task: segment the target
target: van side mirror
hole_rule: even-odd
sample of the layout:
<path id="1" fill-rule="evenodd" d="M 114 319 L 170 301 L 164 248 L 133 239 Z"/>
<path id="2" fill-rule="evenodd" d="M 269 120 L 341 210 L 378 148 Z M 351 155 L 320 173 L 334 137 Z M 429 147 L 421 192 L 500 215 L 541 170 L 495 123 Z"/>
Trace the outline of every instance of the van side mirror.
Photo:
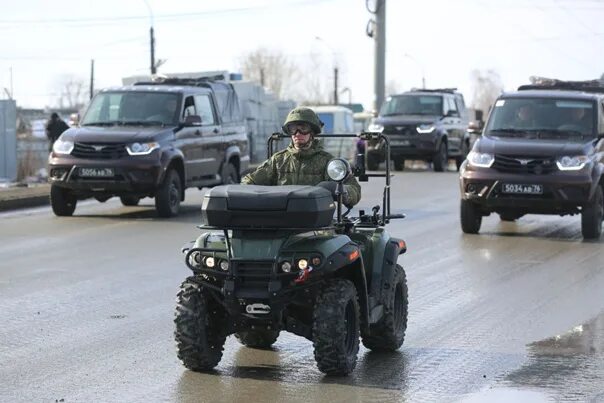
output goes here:
<path id="1" fill-rule="evenodd" d="M 459 117 L 459 113 L 457 111 L 453 110 L 448 110 L 446 114 L 445 113 L 445 117 Z"/>
<path id="2" fill-rule="evenodd" d="M 201 117 L 198 115 L 189 115 L 185 117 L 184 125 L 185 127 L 200 126 L 201 126 L 202 122 Z"/>

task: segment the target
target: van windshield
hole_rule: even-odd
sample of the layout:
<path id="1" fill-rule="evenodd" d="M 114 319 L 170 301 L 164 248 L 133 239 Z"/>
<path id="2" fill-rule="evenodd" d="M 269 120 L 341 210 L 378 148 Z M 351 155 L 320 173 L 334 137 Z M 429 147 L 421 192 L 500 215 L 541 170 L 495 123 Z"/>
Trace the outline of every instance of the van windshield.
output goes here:
<path id="1" fill-rule="evenodd" d="M 387 98 L 380 110 L 380 116 L 403 115 L 418 115 L 443 116 L 443 96 L 435 95 L 406 94 L 408 95 L 400 95 Z"/>
<path id="2" fill-rule="evenodd" d="M 594 111 L 595 106 L 594 102 L 587 100 L 552 98 L 517 98 L 504 98 L 497 100 L 488 122 L 485 133 L 491 136 L 509 136 L 531 138 L 548 138 L 581 139 L 585 137 L 595 136 L 596 118 Z"/>
<path id="3" fill-rule="evenodd" d="M 125 91 L 99 93 L 93 99 L 82 120 L 81 126 L 132 125 L 144 125 L 153 126 L 176 125 L 179 119 L 180 103 L 180 94 L 160 92 Z"/>

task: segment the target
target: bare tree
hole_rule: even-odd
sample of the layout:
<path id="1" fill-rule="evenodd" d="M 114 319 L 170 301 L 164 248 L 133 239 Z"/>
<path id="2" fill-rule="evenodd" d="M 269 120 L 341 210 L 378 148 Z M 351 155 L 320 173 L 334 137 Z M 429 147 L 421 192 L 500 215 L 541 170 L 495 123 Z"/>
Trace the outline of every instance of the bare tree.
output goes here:
<path id="1" fill-rule="evenodd" d="M 242 73 L 249 79 L 259 82 L 264 86 L 268 88 L 279 98 L 283 95 L 284 89 L 290 87 L 299 78 L 299 71 L 297 66 L 282 52 L 275 50 L 271 50 L 264 48 L 259 48 L 243 56 L 240 61 L 241 69 Z"/>
<path id="2" fill-rule="evenodd" d="M 88 90 L 87 85 L 84 79 L 71 75 L 65 75 L 60 78 L 58 86 L 58 106 L 61 108 L 79 109 L 84 106 L 88 98 Z"/>
<path id="3" fill-rule="evenodd" d="M 401 92 L 402 92 L 400 83 L 394 79 L 390 79 L 386 84 L 386 95 L 390 95 L 397 94 Z"/>
<path id="4" fill-rule="evenodd" d="M 481 110 L 486 114 L 497 98 L 503 90 L 503 86 L 501 78 L 497 71 L 491 69 L 487 70 L 473 70 L 471 73 L 472 90 L 473 94 L 472 103 L 472 108 Z"/>

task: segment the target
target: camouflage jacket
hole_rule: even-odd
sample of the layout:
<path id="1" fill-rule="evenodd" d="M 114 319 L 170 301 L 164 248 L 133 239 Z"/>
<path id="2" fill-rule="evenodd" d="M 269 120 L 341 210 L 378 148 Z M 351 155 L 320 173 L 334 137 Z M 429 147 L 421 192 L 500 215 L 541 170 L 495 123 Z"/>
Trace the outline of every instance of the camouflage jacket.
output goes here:
<path id="1" fill-rule="evenodd" d="M 326 170 L 328 162 L 335 157 L 323 150 L 322 145 L 318 140 L 314 140 L 310 148 L 303 150 L 298 150 L 291 144 L 286 149 L 276 153 L 268 160 L 263 163 L 253 172 L 245 176 L 240 183 L 244 184 L 267 185 L 306 185 L 313 186 L 323 181 L 329 181 Z M 355 177 L 351 176 L 344 183 L 346 194 L 344 200 L 345 204 L 350 207 L 358 203 L 361 196 L 361 188 Z"/>

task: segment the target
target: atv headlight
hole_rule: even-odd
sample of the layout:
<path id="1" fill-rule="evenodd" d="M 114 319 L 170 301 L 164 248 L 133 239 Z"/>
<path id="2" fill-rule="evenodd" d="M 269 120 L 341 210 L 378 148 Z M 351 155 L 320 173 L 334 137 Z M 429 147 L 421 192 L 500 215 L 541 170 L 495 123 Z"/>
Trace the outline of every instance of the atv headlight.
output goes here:
<path id="1" fill-rule="evenodd" d="M 377 132 L 382 133 L 384 129 L 384 126 L 380 124 L 371 122 L 368 126 L 368 129 L 366 129 L 370 132 Z"/>
<path id="2" fill-rule="evenodd" d="M 483 153 L 472 151 L 467 155 L 467 159 L 470 164 L 477 167 L 488 168 L 493 164 L 494 160 L 494 155 L 489 153 Z"/>
<path id="3" fill-rule="evenodd" d="M 129 155 L 147 155 L 156 149 L 159 148 L 159 144 L 154 142 L 148 143 L 135 143 L 127 145 L 126 148 Z"/>
<path id="4" fill-rule="evenodd" d="M 216 267 L 215 266 L 216 263 L 214 258 L 210 256 L 206 257 L 203 260 L 204 265 L 210 268 Z"/>
<path id="5" fill-rule="evenodd" d="M 435 126 L 431 124 L 424 124 L 417 126 L 417 128 L 416 129 L 418 133 L 423 134 L 427 134 L 431 133 L 435 130 Z"/>
<path id="6" fill-rule="evenodd" d="M 74 147 L 74 142 L 70 140 L 64 140 L 60 138 L 54 142 L 53 147 L 53 151 L 57 154 L 62 154 L 66 155 L 71 153 Z"/>
<path id="7" fill-rule="evenodd" d="M 226 260 L 221 260 L 219 264 L 221 270 L 226 271 L 228 271 L 229 267 L 229 262 Z"/>
<path id="8" fill-rule="evenodd" d="M 556 164 L 559 169 L 565 171 L 580 170 L 589 162 L 589 158 L 586 156 L 580 155 L 582 156 L 564 156 L 557 159 Z"/>
<path id="9" fill-rule="evenodd" d="M 337 182 L 343 181 L 348 175 L 350 171 L 350 164 L 346 160 L 337 158 L 339 159 L 332 159 L 328 164 L 327 169 L 327 173 L 330 179 Z"/>

